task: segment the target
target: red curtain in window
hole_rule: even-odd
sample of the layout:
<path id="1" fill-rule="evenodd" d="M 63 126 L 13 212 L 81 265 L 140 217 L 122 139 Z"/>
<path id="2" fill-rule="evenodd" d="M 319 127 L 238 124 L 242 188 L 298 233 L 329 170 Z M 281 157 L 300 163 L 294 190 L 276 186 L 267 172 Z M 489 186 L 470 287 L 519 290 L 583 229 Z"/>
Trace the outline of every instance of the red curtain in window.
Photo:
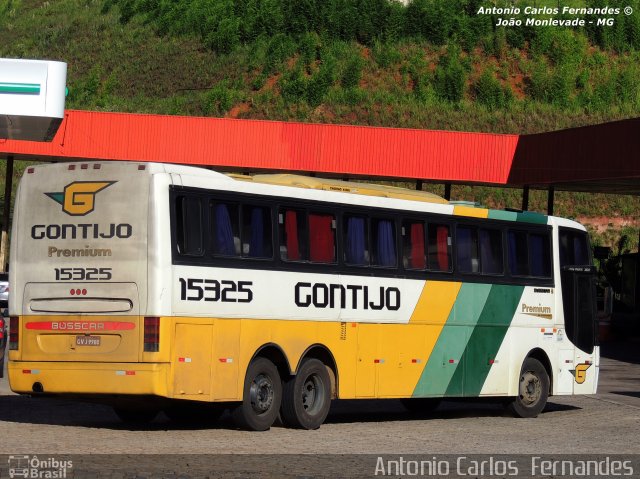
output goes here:
<path id="1" fill-rule="evenodd" d="M 297 213 L 294 211 L 288 210 L 285 215 L 285 230 L 287 253 L 287 260 L 296 261 L 300 260 L 297 223 Z"/>
<path id="2" fill-rule="evenodd" d="M 309 255 L 310 260 L 314 262 L 335 262 L 334 253 L 335 249 L 332 225 L 333 215 L 328 215 L 309 214 L 309 221 L 310 250 Z"/>
<path id="3" fill-rule="evenodd" d="M 426 265 L 425 258 L 424 229 L 423 223 L 413 223 L 411 226 L 410 236 L 411 240 L 410 267 L 414 269 L 425 269 Z"/>
<path id="4" fill-rule="evenodd" d="M 449 271 L 449 265 L 448 242 L 448 226 L 437 226 L 437 257 L 439 269 L 441 271 Z"/>

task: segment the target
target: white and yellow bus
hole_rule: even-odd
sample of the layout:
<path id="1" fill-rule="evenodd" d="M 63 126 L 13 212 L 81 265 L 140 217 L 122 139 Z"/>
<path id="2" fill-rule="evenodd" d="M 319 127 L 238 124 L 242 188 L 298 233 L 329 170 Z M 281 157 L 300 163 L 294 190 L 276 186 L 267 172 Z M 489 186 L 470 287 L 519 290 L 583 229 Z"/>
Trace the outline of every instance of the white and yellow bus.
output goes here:
<path id="1" fill-rule="evenodd" d="M 196 410 L 204 420 L 229 407 L 241 428 L 267 430 L 279 414 L 285 426 L 317 429 L 326 418 L 332 398 L 401 398 L 409 409 L 428 410 L 442 398 L 502 396 L 517 416 L 533 417 L 542 411 L 549 395 L 592 394 L 596 391 L 600 358 L 596 344 L 594 282 L 586 230 L 574 221 L 534 213 L 501 211 L 454 204 L 427 193 L 390 187 L 288 175 L 232 176 L 194 167 L 118 162 L 89 162 L 28 167 L 18 189 L 11 240 L 9 377 L 12 389 L 17 393 L 74 397 L 110 402 L 123 420 L 150 420 L 163 408 L 171 418 Z"/>

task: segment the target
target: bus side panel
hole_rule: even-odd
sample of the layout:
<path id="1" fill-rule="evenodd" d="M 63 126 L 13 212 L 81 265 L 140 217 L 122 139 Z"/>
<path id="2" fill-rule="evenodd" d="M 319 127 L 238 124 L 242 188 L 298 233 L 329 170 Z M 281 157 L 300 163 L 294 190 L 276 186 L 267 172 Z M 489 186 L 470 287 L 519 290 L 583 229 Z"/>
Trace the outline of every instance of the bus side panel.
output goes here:
<path id="1" fill-rule="evenodd" d="M 167 210 L 169 203 L 169 185 L 171 181 L 170 174 L 153 174 L 150 184 L 147 253 L 148 258 L 147 269 L 147 290 L 148 298 L 147 303 L 146 316 L 170 316 L 172 309 L 172 276 L 166 273 L 172 270 L 171 259 L 171 231 Z"/>
<path id="2" fill-rule="evenodd" d="M 463 378 L 463 355 L 466 348 L 470 332 L 476 325 L 491 290 L 491 285 L 463 283 L 460 289 L 447 320 L 432 351 L 413 392 L 413 397 L 441 397 L 447 394 L 455 396 L 462 396 Z M 460 368 L 460 372 L 456 376 L 456 371 Z"/>
<path id="3" fill-rule="evenodd" d="M 555 294 L 553 288 L 520 287 L 521 293 L 515 304 L 511 304 L 510 308 L 512 316 L 509 327 L 505 334 L 492 366 L 480 394 L 485 395 L 491 395 L 496 394 L 514 396 L 518 394 L 518 380 L 523 362 L 529 353 L 535 349 L 541 349 L 547 356 L 551 365 L 558 364 L 558 356 L 557 347 L 559 330 L 555 326 L 555 319 L 557 312 L 555 305 Z M 552 367 L 550 380 L 555 385 L 556 370 Z M 505 304 L 504 314 L 506 319 L 508 312 Z"/>

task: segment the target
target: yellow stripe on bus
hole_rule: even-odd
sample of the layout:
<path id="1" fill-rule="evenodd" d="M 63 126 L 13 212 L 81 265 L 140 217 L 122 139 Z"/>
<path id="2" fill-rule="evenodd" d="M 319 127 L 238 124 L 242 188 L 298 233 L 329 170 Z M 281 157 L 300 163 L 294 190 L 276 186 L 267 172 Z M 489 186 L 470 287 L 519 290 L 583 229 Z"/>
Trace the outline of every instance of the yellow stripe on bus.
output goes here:
<path id="1" fill-rule="evenodd" d="M 462 284 L 461 282 L 426 281 L 419 299 L 412 315 L 410 319 L 410 323 L 428 323 L 443 326 L 449 315 Z"/>
<path id="2" fill-rule="evenodd" d="M 427 363 L 439 336 L 451 312 L 462 283 L 453 282 L 426 281 L 408 325 L 360 325 L 359 328 L 368 327 L 377 330 L 383 337 L 378 340 L 377 356 L 390 364 L 371 365 L 371 369 L 378 368 L 375 389 L 375 397 L 410 397 Z M 363 393 L 356 396 L 363 397 Z"/>
<path id="3" fill-rule="evenodd" d="M 480 218 L 488 218 L 489 209 L 470 207 L 466 206 L 456 205 L 454 208 L 454 215 L 460 216 L 464 216 Z"/>

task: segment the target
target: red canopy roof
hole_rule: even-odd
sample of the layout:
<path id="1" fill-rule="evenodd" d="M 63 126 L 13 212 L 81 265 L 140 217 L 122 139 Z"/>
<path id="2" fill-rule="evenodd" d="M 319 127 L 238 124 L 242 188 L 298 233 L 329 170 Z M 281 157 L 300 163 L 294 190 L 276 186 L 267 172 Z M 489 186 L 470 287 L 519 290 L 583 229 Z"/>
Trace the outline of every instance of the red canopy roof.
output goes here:
<path id="1" fill-rule="evenodd" d="M 52 143 L 42 143 L 0 139 L 0 156 L 37 158 L 44 161 L 81 159 L 148 161 L 212 166 L 223 169 L 246 170 L 279 170 L 326 173 L 350 176 L 405 178 L 464 183 L 477 183 L 518 186 L 529 185 L 545 187 L 554 183 L 558 189 L 601 190 L 609 185 L 619 188 L 622 181 L 631 184 L 630 192 L 640 194 L 640 163 L 632 153 L 640 147 L 639 119 L 537 135 L 508 135 L 267 121 L 95 112 L 69 110 Z"/>

